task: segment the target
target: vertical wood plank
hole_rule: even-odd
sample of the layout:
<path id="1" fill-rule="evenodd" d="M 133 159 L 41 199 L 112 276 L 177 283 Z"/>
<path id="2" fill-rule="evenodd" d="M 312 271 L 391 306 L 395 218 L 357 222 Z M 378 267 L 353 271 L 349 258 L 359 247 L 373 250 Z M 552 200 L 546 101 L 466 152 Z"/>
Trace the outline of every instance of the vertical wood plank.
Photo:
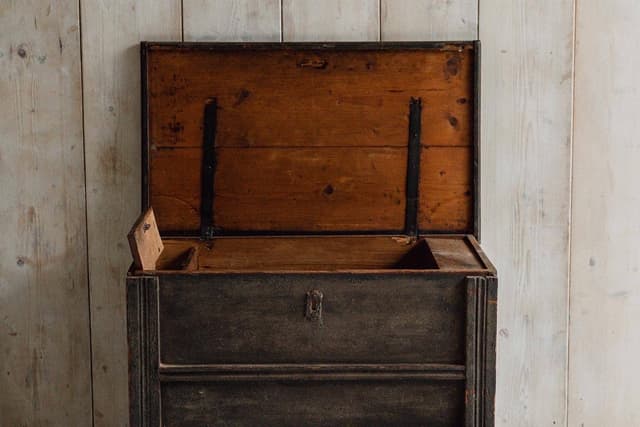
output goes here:
<path id="1" fill-rule="evenodd" d="M 577 7 L 576 24 L 576 59 L 572 226 L 569 394 L 569 426 L 640 426 L 640 399 L 637 368 L 640 357 L 640 335 L 637 330 L 640 319 L 640 220 L 640 194 L 637 189 L 640 178 L 640 149 L 638 112 L 640 108 L 640 88 L 638 84 L 638 65 L 640 61 L 640 43 L 636 35 L 640 20 L 640 3 L 630 0 L 615 0 L 606 2 L 580 2 Z"/>
<path id="2" fill-rule="evenodd" d="M 521 426 L 566 425 L 566 391 L 568 287 L 572 93 L 573 0 L 510 1 L 480 0 L 480 38 L 483 42 L 482 97 L 482 216 L 483 246 L 497 265 L 501 283 L 499 290 L 496 425 Z"/>
<path id="3" fill-rule="evenodd" d="M 456 0 L 443 2 L 442 0 L 381 0 L 381 39 L 387 41 L 435 41 L 458 40 L 477 40 L 478 32 L 477 20 L 478 14 L 478 0 Z"/>
<path id="4" fill-rule="evenodd" d="M 88 249 L 90 277 L 95 426 L 119 426 L 128 424 L 127 362 L 125 295 L 125 275 L 131 260 L 126 235 L 140 212 L 140 87 L 139 40 L 179 40 L 181 36 L 181 15 L 180 0 L 158 2 L 153 0 L 120 0 L 116 1 L 82 0 L 82 35 L 87 187 Z"/>
<path id="5" fill-rule="evenodd" d="M 187 41 L 221 41 L 232 42 L 253 41 L 276 42 L 280 41 L 280 23 L 281 19 L 280 6 L 280 0 L 183 0 L 184 14 L 184 36 Z"/>
<path id="6" fill-rule="evenodd" d="M 4 426 L 48 426 L 53 425 L 86 426 L 91 424 L 91 395 L 88 293 L 87 287 L 85 200 L 82 124 L 81 66 L 78 3 L 74 0 L 44 1 L 3 1 L 0 6 L 0 100 L 0 195 L 0 377 L 0 423 Z"/>
<path id="7" fill-rule="evenodd" d="M 282 29 L 284 41 L 375 41 L 380 39 L 379 0 L 324 0 L 320 3 L 316 0 L 283 0 L 282 5 L 283 9 L 282 13 L 283 17 Z"/>

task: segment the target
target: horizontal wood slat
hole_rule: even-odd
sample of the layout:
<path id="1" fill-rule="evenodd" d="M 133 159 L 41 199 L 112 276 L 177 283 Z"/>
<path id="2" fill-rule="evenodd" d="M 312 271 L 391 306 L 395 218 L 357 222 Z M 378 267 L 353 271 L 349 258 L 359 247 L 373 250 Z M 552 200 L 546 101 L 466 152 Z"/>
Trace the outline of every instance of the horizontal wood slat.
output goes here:
<path id="1" fill-rule="evenodd" d="M 321 426 L 340 426 L 347 425 L 355 427 L 384 426 L 416 427 L 420 426 L 441 427 L 464 425 L 464 382 L 416 381 L 385 381 L 344 382 L 340 381 L 286 382 L 188 383 L 173 382 L 162 384 L 162 397 L 163 425 L 170 426 L 178 425 L 191 427 L 213 425 L 222 420 L 228 425 L 239 426 L 269 426 L 298 427 L 302 425 Z"/>
<path id="2" fill-rule="evenodd" d="M 473 81 L 473 50 L 461 50 L 334 51 L 326 50 L 257 50 L 247 49 L 207 50 L 182 48 L 178 49 L 153 49 L 149 51 L 147 69 L 150 125 L 149 133 L 150 143 L 155 146 L 200 146 L 202 138 L 203 106 L 207 99 L 216 97 L 220 106 L 219 113 L 218 146 L 407 146 L 408 104 L 411 97 L 421 97 L 424 103 L 423 118 L 425 125 L 424 143 L 432 145 L 470 145 L 472 133 Z"/>
<path id="3" fill-rule="evenodd" d="M 200 373 L 218 374 L 241 373 L 300 373 L 357 372 L 361 373 L 382 372 L 460 372 L 464 373 L 465 365 L 433 364 L 409 363 L 410 364 L 396 363 L 394 364 L 256 364 L 229 364 L 207 365 L 173 365 L 161 364 L 159 368 L 161 374 Z"/>
<path id="4" fill-rule="evenodd" d="M 161 365 L 159 369 L 160 382 L 198 382 L 207 381 L 214 382 L 237 381 L 348 381 L 413 380 L 461 381 L 466 378 L 464 365 L 429 364 L 318 364 L 298 364 L 294 365 L 281 364 L 277 365 Z"/>
<path id="5" fill-rule="evenodd" d="M 320 231 L 336 229 L 357 231 L 370 230 L 401 231 L 404 227 L 406 163 L 407 148 L 362 148 L 349 147 L 329 148 L 217 148 L 217 167 L 215 176 L 214 224 L 223 230 L 297 230 Z M 473 225 L 471 147 L 432 147 L 422 149 L 420 193 L 418 220 L 421 231 L 444 230 L 464 232 Z M 200 167 L 202 156 L 201 149 L 188 148 L 176 150 L 158 150 L 151 158 L 151 201 L 161 230 L 197 232 L 200 222 Z M 460 168 L 461 164 L 469 164 L 467 169 Z"/>

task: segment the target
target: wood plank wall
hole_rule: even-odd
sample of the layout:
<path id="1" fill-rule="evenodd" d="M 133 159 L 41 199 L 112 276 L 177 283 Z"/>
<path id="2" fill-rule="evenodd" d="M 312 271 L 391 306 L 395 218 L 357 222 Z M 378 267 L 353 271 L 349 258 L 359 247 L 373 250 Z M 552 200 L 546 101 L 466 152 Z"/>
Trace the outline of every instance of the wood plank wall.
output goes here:
<path id="1" fill-rule="evenodd" d="M 60 0 L 51 3 L 34 0 L 0 2 L 0 233 L 0 399 L 0 426 L 88 426 L 92 417 L 89 312 L 86 250 L 85 185 L 83 151 L 80 28 L 78 1 Z"/>
<path id="2" fill-rule="evenodd" d="M 180 0 L 121 0 L 115 1 L 83 0 L 81 4 L 82 16 L 82 38 L 86 180 L 89 277 L 91 302 L 92 364 L 94 419 L 96 426 L 119 426 L 127 424 L 128 411 L 127 380 L 128 360 L 127 356 L 124 278 L 131 258 L 125 236 L 140 212 L 140 164 L 141 160 L 140 139 L 140 94 L 139 41 L 148 39 L 180 40 L 182 32 Z"/>
<path id="3" fill-rule="evenodd" d="M 482 222 L 483 244 L 499 271 L 498 348 L 496 419 L 499 426 L 549 426 L 566 424 L 567 316 L 568 300 L 572 98 L 573 10 L 572 0 L 505 1 L 501 0 L 480 0 L 480 38 L 483 42 L 482 115 Z"/>
<path id="4" fill-rule="evenodd" d="M 640 194 L 637 189 L 640 178 L 640 120 L 640 87 L 637 80 L 640 69 L 640 43 L 637 33 L 640 22 L 640 3 L 633 0 L 611 0 L 604 2 L 577 2 L 574 142 L 572 216 L 569 381 L 569 426 L 640 426 L 640 378 L 636 366 L 640 357 L 640 334 L 637 327 L 640 322 Z"/>
<path id="5" fill-rule="evenodd" d="M 640 339 L 634 327 L 640 318 L 638 286 L 640 259 L 638 243 L 640 199 L 635 191 L 640 154 L 634 117 L 640 96 L 634 77 L 638 71 L 636 27 L 640 24 L 640 6 L 635 1 L 583 2 L 576 0 L 505 1 L 499 0 L 299 0 L 7 0 L 0 3 L 0 234 L 0 425 L 126 426 L 127 412 L 124 277 L 130 258 L 124 236 L 139 212 L 139 40 L 283 41 L 412 40 L 483 39 L 482 210 L 483 244 L 500 272 L 496 425 L 505 426 L 640 426 L 640 402 L 633 362 L 640 356 Z"/>

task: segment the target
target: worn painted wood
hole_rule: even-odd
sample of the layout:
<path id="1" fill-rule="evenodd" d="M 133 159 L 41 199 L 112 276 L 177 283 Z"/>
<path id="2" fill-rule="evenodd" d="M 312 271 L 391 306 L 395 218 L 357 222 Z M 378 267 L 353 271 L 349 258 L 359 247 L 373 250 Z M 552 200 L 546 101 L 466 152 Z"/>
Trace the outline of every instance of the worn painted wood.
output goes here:
<path id="1" fill-rule="evenodd" d="M 453 40 L 476 40 L 478 35 L 477 15 L 478 11 L 478 0 L 455 0 L 451 1 L 433 0 L 381 0 L 381 39 L 385 41 L 402 40 L 432 40 L 436 41 Z"/>
<path id="2" fill-rule="evenodd" d="M 466 412 L 466 425 L 472 425 L 493 426 L 495 414 L 496 331 L 497 287 L 497 279 L 493 277 L 467 277 L 467 309 L 466 326 L 467 330 L 466 349 L 466 390 L 465 394 Z"/>
<path id="3" fill-rule="evenodd" d="M 324 0 L 320 3 L 316 0 L 282 0 L 282 32 L 284 41 L 374 41 L 380 39 L 379 0 Z"/>
<path id="4" fill-rule="evenodd" d="M 0 9 L 0 100 L 0 194 L 0 361 L 0 425 L 7 426 L 91 426 L 91 396 L 89 312 L 87 284 L 84 164 L 83 159 L 80 42 L 78 2 L 69 0 L 51 1 L 25 1 L 1 2 Z"/>
<path id="5" fill-rule="evenodd" d="M 131 276 L 126 278 L 128 360 L 129 360 L 128 402 L 129 413 L 122 414 L 125 418 L 123 425 L 128 424 L 132 427 L 153 427 L 160 426 L 160 410 L 159 406 L 160 396 L 158 344 L 158 296 L 157 292 L 158 278 L 141 276 L 135 277 Z"/>
<path id="6" fill-rule="evenodd" d="M 492 425 L 495 338 L 496 277 L 467 277 L 463 274 L 426 275 L 413 273 L 398 275 L 360 273 L 340 274 L 166 274 L 154 272 L 152 277 L 138 276 L 128 278 L 128 313 L 132 354 L 132 421 L 135 425 L 156 425 L 159 416 L 164 425 L 200 425 L 221 418 L 236 425 L 255 425 L 258 418 L 270 425 L 299 425 L 334 424 L 369 425 L 374 419 L 377 425 L 462 425 L 466 412 L 466 426 Z M 313 292 L 322 292 L 321 312 L 310 316 L 308 299 Z M 367 405 L 373 399 L 377 402 L 372 408 Z M 340 396 L 340 405 L 332 401 Z"/>
<path id="7" fill-rule="evenodd" d="M 159 368 L 159 379 L 164 382 L 184 382 L 215 381 L 227 382 L 242 381 L 278 381 L 284 379 L 310 381 L 346 381 L 398 379 L 412 379 L 458 381 L 466 379 L 465 366 L 459 364 L 407 363 L 375 364 L 334 364 L 305 364 L 224 364 L 202 365 L 172 365 L 162 364 Z"/>
<path id="8" fill-rule="evenodd" d="M 170 427 L 176 426 L 193 427 L 214 425 L 222 419 L 230 425 L 247 427 L 260 425 L 290 427 L 313 426 L 393 427 L 397 426 L 412 427 L 447 427 L 463 425 L 463 383 L 455 381 L 369 381 L 355 382 L 329 381 L 297 382 L 249 382 L 227 383 L 163 383 L 162 390 L 163 425 Z"/>
<path id="9" fill-rule="evenodd" d="M 566 396 L 568 273 L 569 242 L 572 90 L 573 0 L 545 0 L 533 2 L 507 2 L 496 0 L 481 0 L 480 5 L 480 38 L 483 44 L 482 91 L 482 231 L 484 248 L 495 262 L 501 281 L 498 315 L 498 346 L 496 424 L 502 426 L 565 425 Z"/>
<path id="10" fill-rule="evenodd" d="M 298 274 L 162 275 L 160 279 L 159 302 L 161 362 L 169 364 L 264 363 L 462 363 L 464 359 L 464 331 L 465 295 L 464 276 L 454 274 L 434 276 L 412 273 L 402 275 L 362 274 Z M 305 316 L 305 294 L 312 289 L 323 293 L 321 315 L 316 318 Z"/>
<path id="11" fill-rule="evenodd" d="M 82 0 L 82 39 L 87 186 L 88 252 L 90 269 L 95 423 L 97 427 L 126 425 L 128 417 L 127 388 L 127 374 L 124 277 L 131 260 L 126 235 L 140 212 L 140 100 L 139 41 L 147 39 L 160 40 L 179 40 L 181 33 L 180 1 L 127 0 L 117 1 Z"/>
<path id="12" fill-rule="evenodd" d="M 281 41 L 280 27 L 281 21 L 280 0 L 183 0 L 184 40 L 189 41 L 224 41 L 231 42 L 254 41 Z"/>
<path id="13" fill-rule="evenodd" d="M 637 330 L 640 319 L 640 248 L 638 238 L 640 231 L 640 196 L 638 192 L 640 153 L 638 110 L 640 103 L 640 89 L 638 85 L 639 42 L 636 35 L 640 20 L 640 4 L 630 0 L 617 0 L 605 2 L 580 2 L 577 9 L 574 142 L 571 264 L 571 292 L 569 390 L 569 426 L 623 426 L 640 425 L 640 400 L 637 365 L 640 354 L 640 335 Z"/>

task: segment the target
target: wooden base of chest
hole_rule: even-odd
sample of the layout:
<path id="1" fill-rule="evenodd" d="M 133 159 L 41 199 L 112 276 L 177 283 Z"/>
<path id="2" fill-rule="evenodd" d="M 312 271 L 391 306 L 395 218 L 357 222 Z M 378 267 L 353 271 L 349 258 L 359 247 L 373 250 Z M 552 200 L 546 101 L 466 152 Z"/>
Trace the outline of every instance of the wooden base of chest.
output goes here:
<path id="1" fill-rule="evenodd" d="M 491 426 L 493 422 L 497 280 L 485 257 L 468 236 L 431 237 L 410 243 L 389 237 L 274 238 L 269 250 L 257 255 L 247 250 L 261 246 L 261 238 L 237 238 L 205 244 L 187 240 L 165 242 L 166 255 L 155 272 L 132 272 L 127 281 L 130 375 L 131 419 L 132 426 L 205 426 L 209 425 L 262 426 Z M 165 269 L 178 264 L 192 271 Z M 468 248 L 466 252 L 457 247 L 461 242 Z M 322 272 L 321 264 L 332 268 Z"/>

